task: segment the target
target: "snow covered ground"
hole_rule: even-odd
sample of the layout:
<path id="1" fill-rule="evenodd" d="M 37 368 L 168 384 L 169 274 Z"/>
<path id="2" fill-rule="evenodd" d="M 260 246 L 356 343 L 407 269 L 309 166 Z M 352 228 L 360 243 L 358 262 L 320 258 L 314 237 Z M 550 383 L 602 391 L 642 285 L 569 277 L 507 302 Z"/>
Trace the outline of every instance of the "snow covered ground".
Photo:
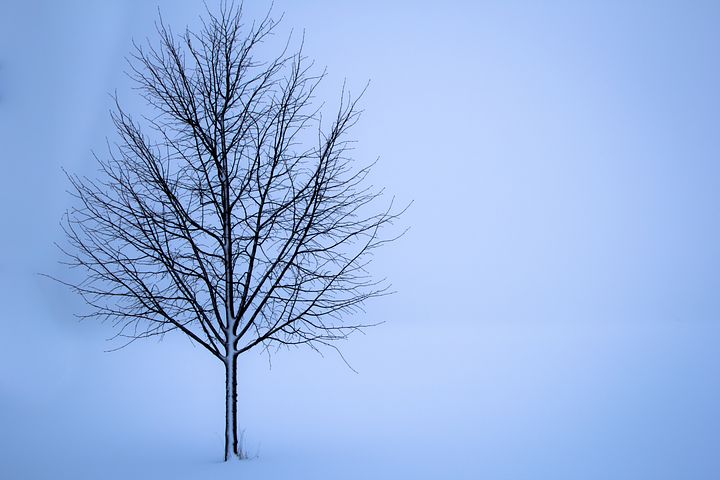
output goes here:
<path id="1" fill-rule="evenodd" d="M 117 353 L 103 353 L 102 329 L 82 324 L 61 326 L 39 317 L 0 340 L 3 353 L 0 416 L 0 468 L 4 478 L 73 479 L 155 478 L 362 479 L 366 478 L 621 479 L 711 479 L 720 469 L 720 421 L 716 411 L 720 398 L 720 328 L 712 323 L 658 322 L 455 322 L 452 329 L 424 320 L 414 325 L 401 321 L 378 327 L 348 342 L 344 351 L 359 373 L 353 373 L 332 353 L 323 358 L 304 350 L 282 352 L 274 358 L 271 370 L 263 357 L 251 356 L 241 364 L 240 414 L 248 452 L 257 458 L 233 464 L 222 463 L 223 370 L 203 352 L 178 338 L 156 343 L 139 343 Z"/>

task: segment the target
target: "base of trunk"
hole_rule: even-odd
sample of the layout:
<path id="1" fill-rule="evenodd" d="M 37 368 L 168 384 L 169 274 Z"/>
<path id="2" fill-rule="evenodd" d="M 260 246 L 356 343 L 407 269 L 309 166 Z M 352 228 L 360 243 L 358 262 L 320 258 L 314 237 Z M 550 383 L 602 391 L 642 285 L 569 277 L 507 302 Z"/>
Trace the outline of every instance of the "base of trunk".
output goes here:
<path id="1" fill-rule="evenodd" d="M 225 440 L 225 461 L 233 459 L 242 459 L 244 456 L 239 441 L 237 425 L 237 357 L 231 356 L 225 361 L 226 371 L 226 417 Z"/>

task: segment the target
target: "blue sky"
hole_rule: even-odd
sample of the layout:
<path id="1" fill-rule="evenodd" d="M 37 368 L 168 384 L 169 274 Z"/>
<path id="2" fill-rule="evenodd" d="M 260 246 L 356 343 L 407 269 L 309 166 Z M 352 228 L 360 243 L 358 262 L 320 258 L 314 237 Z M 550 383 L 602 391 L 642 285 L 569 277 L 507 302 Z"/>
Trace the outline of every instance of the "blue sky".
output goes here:
<path id="1" fill-rule="evenodd" d="M 349 372 L 333 354 L 323 359 L 303 351 L 280 353 L 269 370 L 264 358 L 247 358 L 240 420 L 262 457 L 249 468 L 265 478 L 292 467 L 393 476 L 407 470 L 433 478 L 443 472 L 466 478 L 716 478 L 719 470 L 720 300 L 720 60 L 720 4 L 713 2 L 277 2 L 273 11 L 286 13 L 280 32 L 305 32 L 306 53 L 329 72 L 319 96 L 334 106 L 344 78 L 355 92 L 371 81 L 355 133 L 359 159 L 381 158 L 372 178 L 403 202 L 415 201 L 404 220 L 411 231 L 376 257 L 375 270 L 391 279 L 398 294 L 369 305 L 367 317 L 388 322 L 343 346 L 360 375 Z M 70 293 L 35 274 L 62 272 L 53 242 L 62 239 L 58 220 L 71 201 L 62 169 L 95 175 L 91 149 L 102 155 L 113 134 L 108 114 L 114 90 L 129 109 L 144 111 L 123 72 L 132 39 L 152 38 L 157 4 L 150 2 L 7 2 L 0 20 L 0 157 L 3 163 L 0 295 L 4 307 L 0 345 L 0 420 L 9 427 L 0 437 L 17 455 L 0 454 L 7 468 L 23 469 L 31 456 L 31 426 L 64 445 L 56 456 L 81 473 L 81 455 L 98 435 L 128 450 L 128 465 L 163 449 L 156 440 L 171 437 L 178 451 L 190 452 L 187 462 L 210 462 L 220 450 L 222 371 L 180 338 L 104 354 L 111 327 L 77 324 L 71 315 L 83 307 Z M 159 2 L 165 22 L 177 28 L 197 23 L 201 2 Z M 270 6 L 266 2 L 246 2 L 247 18 L 259 17 Z M 328 451 L 336 460 L 322 467 Z M 40 479 L 48 472 L 31 470 Z"/>

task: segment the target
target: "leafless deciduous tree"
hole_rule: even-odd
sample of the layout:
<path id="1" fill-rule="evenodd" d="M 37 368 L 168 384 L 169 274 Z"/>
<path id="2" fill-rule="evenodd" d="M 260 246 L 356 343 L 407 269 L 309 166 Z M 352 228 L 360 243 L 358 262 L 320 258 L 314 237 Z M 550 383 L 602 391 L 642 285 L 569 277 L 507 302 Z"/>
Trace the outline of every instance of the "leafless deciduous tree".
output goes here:
<path id="1" fill-rule="evenodd" d="M 177 35 L 159 21 L 159 46 L 135 46 L 130 73 L 155 115 L 134 119 L 117 104 L 112 116 L 119 136 L 105 159 L 98 158 L 102 174 L 96 179 L 69 175 L 78 205 L 69 211 L 63 223 L 69 242 L 62 248 L 69 264 L 84 271 L 83 281 L 67 282 L 91 307 L 86 316 L 110 320 L 127 342 L 180 330 L 224 364 L 226 375 L 225 460 L 240 456 L 237 422 L 237 364 L 239 355 L 255 348 L 305 344 L 317 349 L 368 325 L 347 320 L 367 299 L 387 293 L 387 283 L 373 279 L 366 269 L 374 250 L 391 239 L 380 237 L 380 230 L 399 216 L 391 201 L 383 208 L 376 205 L 381 192 L 365 185 L 370 166 L 356 167 L 349 155 L 352 143 L 347 134 L 358 118 L 357 102 L 343 89 L 338 112 L 324 124 L 313 96 L 325 73 L 315 74 L 300 49 L 290 53 L 288 47 L 269 60 L 256 59 L 259 48 L 278 25 L 270 16 L 249 25 L 242 24 L 240 7 L 224 6 L 217 15 L 208 12 L 200 30 Z"/>

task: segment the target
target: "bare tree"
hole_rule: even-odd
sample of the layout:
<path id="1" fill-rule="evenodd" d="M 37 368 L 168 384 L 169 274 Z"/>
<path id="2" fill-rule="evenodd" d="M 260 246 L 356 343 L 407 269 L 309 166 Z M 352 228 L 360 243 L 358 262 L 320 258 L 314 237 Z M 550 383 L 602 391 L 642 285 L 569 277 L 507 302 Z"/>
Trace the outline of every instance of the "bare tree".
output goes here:
<path id="1" fill-rule="evenodd" d="M 84 271 L 81 281 L 67 282 L 92 308 L 83 316 L 110 320 L 126 343 L 179 330 L 220 360 L 226 371 L 225 459 L 243 455 L 238 443 L 237 412 L 237 356 L 255 348 L 306 345 L 316 349 L 369 325 L 346 320 L 369 298 L 385 294 L 388 287 L 384 280 L 374 280 L 366 269 L 374 249 L 392 239 L 379 237 L 380 229 L 398 217 L 391 200 L 384 209 L 376 206 L 380 191 L 365 185 L 370 166 L 356 167 L 349 156 L 352 144 L 346 133 L 358 120 L 357 102 L 343 89 L 338 111 L 325 126 L 313 96 L 325 73 L 315 74 L 301 50 L 289 52 L 289 41 L 279 54 L 264 62 L 255 55 L 278 24 L 269 16 L 246 27 L 241 20 L 241 7 L 223 6 L 218 14 L 208 13 L 197 33 L 186 30 L 177 36 L 159 20 L 159 47 L 135 45 L 129 72 L 155 115 L 134 119 L 117 103 L 112 116 L 119 137 L 105 159 L 97 158 L 102 171 L 98 180 L 69 175 L 78 205 L 69 211 L 63 223 L 69 242 L 63 249 L 69 264 Z"/>

